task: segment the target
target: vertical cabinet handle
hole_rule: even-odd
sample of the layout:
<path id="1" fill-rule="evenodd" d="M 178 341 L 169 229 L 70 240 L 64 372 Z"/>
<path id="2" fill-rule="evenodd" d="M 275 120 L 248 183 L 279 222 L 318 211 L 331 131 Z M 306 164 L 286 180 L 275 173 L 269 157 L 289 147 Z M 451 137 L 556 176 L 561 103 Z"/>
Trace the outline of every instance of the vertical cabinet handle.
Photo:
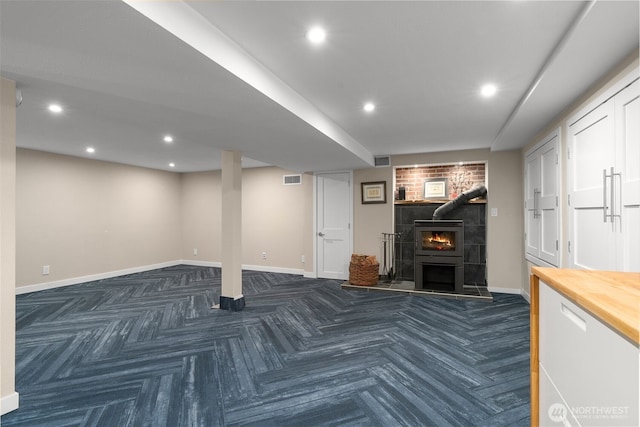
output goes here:
<path id="1" fill-rule="evenodd" d="M 541 212 L 539 212 L 539 200 L 541 193 L 540 189 L 535 188 L 534 191 L 534 214 L 533 212 L 534 219 L 542 217 L 541 216 Z"/>
<path id="2" fill-rule="evenodd" d="M 606 172 L 606 169 L 603 169 L 603 222 L 606 223 L 609 215 L 607 215 L 608 206 L 607 205 L 606 185 L 608 176 Z"/>
<path id="3" fill-rule="evenodd" d="M 614 169 L 615 168 L 611 167 L 611 177 L 610 198 L 611 202 L 610 206 L 611 216 L 611 221 L 612 225 L 614 223 L 615 211 L 616 211 L 615 206 L 615 178 Z"/>
<path id="4" fill-rule="evenodd" d="M 621 214 L 616 214 L 615 204 L 616 200 L 615 195 L 615 178 L 617 175 L 622 180 L 621 173 L 615 173 L 614 167 L 610 167 L 610 174 L 607 174 L 606 169 L 603 169 L 603 220 L 606 224 L 608 218 L 610 218 L 612 224 L 614 224 L 615 218 L 621 218 Z M 610 185 L 610 194 L 609 199 L 611 205 L 607 206 L 607 178 L 611 178 Z M 611 213 L 607 214 L 608 209 Z"/>

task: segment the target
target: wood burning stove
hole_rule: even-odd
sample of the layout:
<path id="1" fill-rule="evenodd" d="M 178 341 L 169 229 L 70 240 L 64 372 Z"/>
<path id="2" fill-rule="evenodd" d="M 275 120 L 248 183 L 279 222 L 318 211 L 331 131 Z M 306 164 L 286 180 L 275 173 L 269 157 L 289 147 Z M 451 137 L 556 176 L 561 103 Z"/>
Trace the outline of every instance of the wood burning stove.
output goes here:
<path id="1" fill-rule="evenodd" d="M 414 225 L 415 247 L 415 289 L 446 291 L 459 293 L 463 291 L 464 279 L 464 259 L 463 255 L 464 241 L 464 226 L 462 220 L 415 220 Z"/>

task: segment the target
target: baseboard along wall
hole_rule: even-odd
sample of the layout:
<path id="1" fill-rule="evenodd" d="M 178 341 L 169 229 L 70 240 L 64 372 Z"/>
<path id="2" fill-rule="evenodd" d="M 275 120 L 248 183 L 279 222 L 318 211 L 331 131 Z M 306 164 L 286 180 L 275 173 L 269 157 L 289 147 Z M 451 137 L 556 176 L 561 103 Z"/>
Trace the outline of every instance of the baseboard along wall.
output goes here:
<path id="1" fill-rule="evenodd" d="M 72 278 L 49 282 L 45 282 L 31 285 L 16 287 L 16 295 L 40 291 L 100 280 L 131 274 L 180 265 L 187 265 L 203 267 L 215 267 L 219 268 L 223 265 L 219 262 L 186 260 L 176 260 L 167 262 L 113 271 Z M 279 267 L 252 265 L 248 265 L 242 264 L 242 270 L 268 272 L 297 275 L 315 278 L 314 272 L 306 272 L 302 269 L 296 269 Z M 311 276 L 306 275 L 311 273 Z"/>

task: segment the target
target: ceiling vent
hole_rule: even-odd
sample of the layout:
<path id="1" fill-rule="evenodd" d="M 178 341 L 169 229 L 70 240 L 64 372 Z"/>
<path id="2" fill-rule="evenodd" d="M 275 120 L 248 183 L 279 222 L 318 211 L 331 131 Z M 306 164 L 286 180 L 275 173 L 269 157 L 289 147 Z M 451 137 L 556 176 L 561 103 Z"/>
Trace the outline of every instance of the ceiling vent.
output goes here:
<path id="1" fill-rule="evenodd" d="M 296 175 L 284 175 L 283 178 L 283 184 L 286 185 L 298 185 L 302 183 L 302 177 L 301 173 Z"/>
<path id="2" fill-rule="evenodd" d="M 375 167 L 389 167 L 391 164 L 389 155 L 384 155 L 386 156 L 375 156 L 374 161 Z"/>

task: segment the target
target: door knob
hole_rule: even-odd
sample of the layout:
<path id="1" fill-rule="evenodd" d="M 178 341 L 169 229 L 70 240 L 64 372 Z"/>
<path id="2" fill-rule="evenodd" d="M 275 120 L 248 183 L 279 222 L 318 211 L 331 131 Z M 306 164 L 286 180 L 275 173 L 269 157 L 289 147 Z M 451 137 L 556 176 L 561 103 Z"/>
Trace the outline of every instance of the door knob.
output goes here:
<path id="1" fill-rule="evenodd" d="M 326 235 L 322 232 L 318 232 L 318 236 L 323 237 Z"/>

